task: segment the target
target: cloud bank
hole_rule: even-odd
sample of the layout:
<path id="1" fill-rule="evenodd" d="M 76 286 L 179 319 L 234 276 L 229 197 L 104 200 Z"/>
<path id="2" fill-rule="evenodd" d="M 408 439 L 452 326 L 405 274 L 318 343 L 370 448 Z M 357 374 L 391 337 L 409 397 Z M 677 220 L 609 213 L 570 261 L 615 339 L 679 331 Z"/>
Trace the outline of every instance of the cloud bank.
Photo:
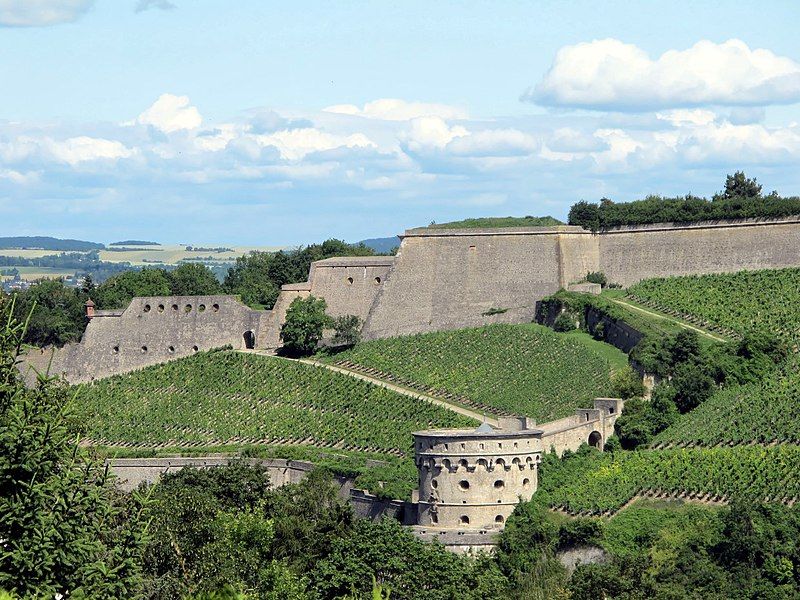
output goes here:
<path id="1" fill-rule="evenodd" d="M 653 60 L 637 46 L 614 39 L 604 39 L 565 47 L 559 50 L 550 69 L 536 86 L 521 96 L 523 100 L 547 106 L 623 111 L 636 111 L 709 105 L 754 106 L 800 102 L 800 64 L 789 58 L 778 56 L 767 49 L 750 49 L 744 42 L 734 39 L 718 44 L 704 40 L 685 50 L 670 50 Z"/>

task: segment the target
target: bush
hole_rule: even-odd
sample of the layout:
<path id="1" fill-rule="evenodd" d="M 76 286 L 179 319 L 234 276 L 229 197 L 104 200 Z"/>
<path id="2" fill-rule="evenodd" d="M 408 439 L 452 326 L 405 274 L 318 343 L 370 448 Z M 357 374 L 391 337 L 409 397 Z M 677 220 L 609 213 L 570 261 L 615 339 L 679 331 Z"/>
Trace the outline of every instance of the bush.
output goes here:
<path id="1" fill-rule="evenodd" d="M 607 287 L 608 281 L 606 275 L 602 272 L 591 272 L 587 273 L 586 280 L 587 282 L 592 283 L 599 284 L 603 287 Z"/>
<path id="2" fill-rule="evenodd" d="M 574 319 L 567 313 L 561 313 L 556 319 L 553 326 L 553 329 L 558 332 L 567 332 L 572 331 L 576 329 L 576 325 Z"/>
<path id="3" fill-rule="evenodd" d="M 636 397 L 641 397 L 645 395 L 646 389 L 639 375 L 629 366 L 614 372 L 611 378 L 613 395 L 624 400 Z"/>

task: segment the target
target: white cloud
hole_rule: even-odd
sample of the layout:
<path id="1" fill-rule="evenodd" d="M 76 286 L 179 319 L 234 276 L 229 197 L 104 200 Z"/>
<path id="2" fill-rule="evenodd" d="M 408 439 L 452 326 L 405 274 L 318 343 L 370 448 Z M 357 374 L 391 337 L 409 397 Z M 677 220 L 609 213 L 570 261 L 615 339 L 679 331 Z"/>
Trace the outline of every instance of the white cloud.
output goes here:
<path id="1" fill-rule="evenodd" d="M 716 118 L 716 114 L 712 111 L 700 109 L 677 109 L 656 113 L 656 118 L 670 123 L 675 126 L 690 126 L 707 125 L 713 122 Z"/>
<path id="2" fill-rule="evenodd" d="M 531 135 L 514 129 L 490 129 L 471 133 L 467 135 L 454 137 L 447 145 L 446 150 L 450 153 L 457 156 L 488 157 L 517 156 L 533 153 L 540 147 L 538 140 Z"/>
<path id="3" fill-rule="evenodd" d="M 151 125 L 167 133 L 183 130 L 196 129 L 202 124 L 202 117 L 196 107 L 190 105 L 189 96 L 178 96 L 167 93 L 161 95 L 152 106 L 139 115 L 136 122 L 140 124 Z"/>
<path id="4" fill-rule="evenodd" d="M 83 162 L 99 160 L 114 160 L 131 157 L 134 152 L 119 141 L 83 136 L 78 136 L 61 141 L 45 140 L 45 147 L 55 159 L 73 166 Z"/>
<path id="5" fill-rule="evenodd" d="M 718 44 L 704 40 L 683 51 L 669 50 L 653 61 L 642 48 L 614 39 L 604 39 L 565 47 L 559 50 L 550 69 L 534 89 L 525 93 L 521 99 L 545 105 L 608 110 L 642 110 L 710 105 L 764 105 L 800 102 L 800 64 L 789 58 L 778 56 L 766 49 L 750 49 L 743 41 L 734 39 Z"/>
<path id="6" fill-rule="evenodd" d="M 438 117 L 422 117 L 411 120 L 410 128 L 400 136 L 405 142 L 408 148 L 413 151 L 419 151 L 428 148 L 443 148 L 453 140 L 458 137 L 469 135 L 469 131 L 463 126 L 455 126 L 451 127 L 442 119 Z"/>
<path id="7" fill-rule="evenodd" d="M 282 158 L 292 160 L 303 159 L 307 154 L 344 147 L 351 148 L 378 147 L 368 137 L 360 133 L 344 136 L 335 135 L 313 128 L 302 128 L 298 129 L 283 130 L 266 135 L 253 136 L 261 146 L 274 146 L 279 150 Z"/>
<path id="8" fill-rule="evenodd" d="M 19 27 L 39 27 L 71 22 L 75 21 L 88 11 L 94 5 L 94 0 L 0 0 L 0 26 Z"/>
<path id="9" fill-rule="evenodd" d="M 361 116 L 366 118 L 396 121 L 406 121 L 421 117 L 437 117 L 448 120 L 468 119 L 468 112 L 462 108 L 450 105 L 433 103 L 411 102 L 398 99 L 379 99 L 368 103 L 361 108 L 351 104 L 345 104 L 330 106 L 322 110 L 332 113 Z"/>

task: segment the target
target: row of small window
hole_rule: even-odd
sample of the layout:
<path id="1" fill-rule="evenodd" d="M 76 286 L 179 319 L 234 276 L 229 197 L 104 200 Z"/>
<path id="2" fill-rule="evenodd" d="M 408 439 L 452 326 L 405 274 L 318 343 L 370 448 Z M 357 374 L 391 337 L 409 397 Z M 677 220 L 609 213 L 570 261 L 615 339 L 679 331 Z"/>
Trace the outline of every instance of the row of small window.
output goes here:
<path id="1" fill-rule="evenodd" d="M 186 314 L 194 310 L 192 304 L 186 304 L 183 309 Z M 159 313 L 163 313 L 165 310 L 165 304 L 160 304 L 155 308 Z M 151 312 L 152 308 L 150 304 L 145 304 L 143 308 L 143 312 L 147 313 Z M 198 312 L 205 312 L 206 308 L 206 304 L 200 304 L 197 308 Z M 219 304 L 214 303 L 211 308 L 214 312 L 218 312 L 220 308 Z M 173 312 L 178 312 L 179 308 L 178 304 L 172 304 L 171 308 Z"/>
<path id="2" fill-rule="evenodd" d="M 461 480 L 459 483 L 459 488 L 464 491 L 469 490 L 470 486 L 469 481 L 465 480 Z M 494 488 L 499 490 L 505 487 L 504 481 L 499 479 L 494 482 Z M 524 478 L 522 483 L 525 488 L 530 487 L 530 479 Z M 438 487 L 438 481 L 435 479 L 431 479 L 431 487 L 435 489 Z"/>
<path id="3" fill-rule="evenodd" d="M 467 515 L 462 515 L 459 519 L 460 524 L 465 525 L 470 525 L 470 520 Z M 505 519 L 503 515 L 497 515 L 494 520 L 496 524 L 503 524 Z M 431 520 L 432 524 L 438 524 L 438 517 L 434 512 L 431 516 Z"/>
<path id="4" fill-rule="evenodd" d="M 418 450 L 423 451 L 425 445 L 422 441 L 418 445 Z M 433 449 L 437 445 L 433 443 L 427 443 L 428 449 Z M 466 444 L 461 442 L 460 446 L 461 450 L 466 450 Z M 479 447 L 480 450 L 485 450 L 485 444 L 480 442 Z M 498 441 L 497 448 L 503 448 L 503 443 Z M 445 442 L 444 447 L 445 450 L 449 450 L 449 444 Z M 518 448 L 518 442 L 513 442 L 513 448 Z M 526 440 L 526 445 L 529 446 L 530 444 L 530 440 Z"/>
<path id="5" fill-rule="evenodd" d="M 353 285 L 354 281 L 353 277 L 347 277 L 346 281 L 348 285 Z M 376 285 L 380 285 L 382 281 L 380 277 L 375 277 L 374 280 L 374 284 Z"/>
<path id="6" fill-rule="evenodd" d="M 116 345 L 112 347 L 112 353 L 117 355 L 120 351 L 120 345 Z M 141 353 L 145 354 L 149 352 L 148 346 L 144 345 L 140 349 Z M 176 351 L 174 346 L 169 346 L 167 349 L 170 354 L 174 353 Z M 192 348 L 192 352 L 199 352 L 199 347 L 195 344 Z"/>

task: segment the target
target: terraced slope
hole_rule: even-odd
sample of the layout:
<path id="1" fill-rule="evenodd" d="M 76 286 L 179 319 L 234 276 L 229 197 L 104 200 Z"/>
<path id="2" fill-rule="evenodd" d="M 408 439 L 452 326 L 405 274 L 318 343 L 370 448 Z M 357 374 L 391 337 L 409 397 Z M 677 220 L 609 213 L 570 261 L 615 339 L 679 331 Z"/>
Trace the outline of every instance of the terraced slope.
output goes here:
<path id="1" fill-rule="evenodd" d="M 691 412 L 682 415 L 676 423 L 659 434 L 654 441 L 655 446 L 684 445 L 694 445 L 711 446 L 719 444 L 732 444 L 786 442 L 800 444 L 800 359 L 793 357 L 775 376 L 758 383 L 734 387 L 720 391 Z"/>
<path id="2" fill-rule="evenodd" d="M 722 332 L 731 331 L 741 334 L 755 330 L 775 332 L 797 349 L 800 337 L 800 268 L 747 271 L 731 274 L 675 277 L 644 280 L 628 289 L 630 299 L 665 312 L 687 316 L 690 320 Z"/>
<path id="3" fill-rule="evenodd" d="M 712 502 L 725 501 L 735 496 L 756 501 L 778 502 L 793 505 L 800 497 L 800 447 L 788 444 L 769 447 L 755 446 L 657 450 L 605 453 L 593 451 L 581 456 L 573 456 L 560 461 L 549 455 L 543 463 L 539 477 L 540 487 L 534 499 L 549 506 L 573 513 L 612 513 L 638 495 L 660 497 L 666 496 L 696 498 Z"/>
<path id="4" fill-rule="evenodd" d="M 390 381 L 479 410 L 494 414 L 525 414 L 541 422 L 560 418 L 573 413 L 576 408 L 588 406 L 593 398 L 611 393 L 611 372 L 626 365 L 625 355 L 608 345 L 593 340 L 584 334 L 558 334 L 547 328 L 531 324 L 527 325 L 498 325 L 377 340 L 362 343 L 348 351 L 330 356 L 320 356 L 321 360 Z"/>
<path id="5" fill-rule="evenodd" d="M 249 444 L 296 444 L 378 452 L 401 455 L 412 447 L 411 431 L 433 427 L 453 427 L 477 425 L 474 421 L 423 401 L 419 401 L 329 370 L 280 359 L 230 351 L 205 353 L 82 386 L 76 401 L 87 437 L 97 446 L 180 447 Z"/>

